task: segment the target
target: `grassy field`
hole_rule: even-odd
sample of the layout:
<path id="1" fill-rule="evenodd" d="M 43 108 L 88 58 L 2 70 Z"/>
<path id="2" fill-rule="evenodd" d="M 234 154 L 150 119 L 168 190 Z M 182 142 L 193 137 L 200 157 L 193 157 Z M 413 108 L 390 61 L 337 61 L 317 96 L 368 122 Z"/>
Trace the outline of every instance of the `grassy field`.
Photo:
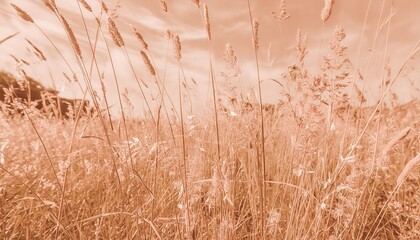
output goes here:
<path id="1" fill-rule="evenodd" d="M 127 52 L 124 40 L 105 3 L 101 1 L 79 1 L 83 14 L 95 14 L 97 21 L 94 38 L 89 39 L 90 51 L 81 49 L 71 27 L 53 0 L 44 0 L 45 6 L 58 20 L 66 32 L 79 65 L 69 67 L 83 73 L 77 82 L 94 110 L 93 114 L 86 114 L 81 111 L 72 112 L 68 118 L 28 106 L 28 102 L 16 100 L 2 103 L 0 126 L 0 239 L 329 239 L 420 239 L 420 233 L 420 103 L 418 99 L 402 104 L 390 90 L 406 63 L 392 75 L 384 63 L 384 78 L 376 104 L 366 107 L 367 99 L 352 61 L 347 57 L 347 48 L 343 44 L 345 30 L 338 26 L 331 35 L 328 56 L 320 56 L 320 66 L 315 73 L 306 68 L 304 62 L 308 50 L 303 35 L 297 34 L 295 60 L 277 83 L 285 87 L 276 104 L 263 103 L 259 65 L 260 57 L 258 35 L 259 24 L 248 8 L 258 80 L 253 90 L 238 89 L 234 83 L 240 76 L 236 55 L 231 45 L 226 46 L 224 58 L 226 68 L 221 78 L 213 67 L 214 58 L 204 62 L 209 68 L 211 100 L 207 112 L 198 115 L 194 109 L 184 71 L 172 81 L 177 81 L 176 97 L 171 96 L 152 59 L 152 52 L 138 29 L 132 29 L 142 48 L 137 50 L 154 81 L 144 82 L 140 76 L 135 76 L 140 100 L 129 99 L 119 87 L 119 77 L 115 75 L 119 116 L 111 118 L 105 89 L 94 89 L 94 75 L 102 70 L 95 63 L 96 42 L 105 40 Z M 181 36 L 169 29 L 166 35 L 175 53 L 169 57 L 183 70 Z M 195 4 L 202 15 L 203 29 L 211 46 L 211 9 L 198 0 L 182 4 Z M 140 101 L 144 107 L 143 119 L 132 117 L 129 106 L 134 101 Z M 24 6 L 13 5 L 20 18 L 30 24 L 36 25 L 36 19 L 26 13 Z M 326 22 L 334 9 L 330 0 L 321 11 L 321 20 Z M 152 100 L 143 92 L 147 87 L 154 87 L 159 95 Z M 287 19 L 286 8 L 275 17 L 279 21 Z M 43 52 L 33 45 L 35 55 L 42 60 Z M 166 1 L 161 1 L 163 12 L 169 12 Z M 89 4 L 99 5 L 99 12 L 93 11 Z M 407 58 L 412 58 L 418 49 L 418 44 Z M 86 62 L 84 55 L 92 55 L 92 62 Z"/>

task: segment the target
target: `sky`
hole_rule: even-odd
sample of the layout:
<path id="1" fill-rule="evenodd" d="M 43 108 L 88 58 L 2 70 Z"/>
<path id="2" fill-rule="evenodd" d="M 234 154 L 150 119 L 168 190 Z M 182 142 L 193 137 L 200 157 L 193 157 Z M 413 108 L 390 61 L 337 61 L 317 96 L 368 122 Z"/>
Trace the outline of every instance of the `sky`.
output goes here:
<path id="1" fill-rule="evenodd" d="M 252 31 L 247 2 L 243 0 L 215 0 L 201 1 L 201 9 L 197 8 L 192 0 L 167 0 L 168 12 L 162 10 L 161 1 L 139 0 L 104 0 L 109 9 L 126 44 L 126 52 L 113 44 L 109 35 L 99 37 L 96 54 L 99 71 L 93 70 L 92 77 L 95 89 L 100 92 L 101 86 L 98 75 L 103 75 L 109 99 L 113 105 L 116 101 L 115 72 L 122 92 L 127 92 L 136 109 L 141 105 L 140 92 L 133 72 L 143 80 L 153 85 L 154 79 L 148 72 L 140 54 L 141 46 L 131 31 L 131 25 L 137 28 L 149 45 L 150 54 L 160 78 L 164 80 L 170 96 L 177 96 L 178 77 L 184 75 L 191 87 L 190 94 L 197 107 L 204 108 L 210 97 L 210 74 L 209 61 L 211 57 L 215 77 L 220 88 L 225 84 L 221 73 L 227 71 L 223 56 L 226 44 L 230 44 L 236 52 L 241 74 L 234 84 L 242 89 L 249 88 L 255 89 L 257 84 L 257 71 L 252 39 Z M 305 60 L 305 67 L 315 74 L 319 73 L 321 56 L 332 54 L 328 48 L 336 26 L 342 26 L 347 34 L 343 44 L 348 47 L 347 54 L 353 65 L 359 69 L 366 82 L 362 84 L 372 103 L 379 98 L 378 87 L 384 72 L 384 59 L 389 59 L 391 77 L 395 75 L 420 39 L 420 0 L 393 1 L 389 0 L 368 0 L 334 1 L 330 18 L 325 23 L 319 18 L 325 2 L 321 0 L 285 0 L 286 11 L 290 18 L 277 22 L 272 12 L 279 12 L 281 0 L 249 0 L 252 14 L 259 22 L 259 46 L 258 54 L 264 101 L 271 102 L 278 101 L 282 86 L 269 79 L 282 81 L 281 74 L 298 61 L 295 56 L 296 36 L 298 30 L 307 37 L 308 54 Z M 19 34 L 0 44 L 0 69 L 15 72 L 20 67 L 47 86 L 56 88 L 64 97 L 81 97 L 82 93 L 77 83 L 66 80 L 63 74 L 72 75 L 60 53 L 73 68 L 79 79 L 83 78 L 66 33 L 54 14 L 44 5 L 42 0 L 0 0 L 0 41 L 15 33 Z M 97 0 L 87 0 L 95 15 L 83 9 L 79 9 L 76 0 L 55 0 L 60 12 L 67 19 L 81 46 L 86 66 L 91 65 L 90 47 L 83 22 L 83 18 L 93 40 L 97 29 L 95 19 L 102 14 Z M 417 55 L 408 61 L 391 91 L 399 96 L 402 102 L 419 97 L 420 56 Z M 168 29 L 180 36 L 182 50 L 182 73 L 173 55 L 172 45 L 165 36 Z M 202 20 L 203 3 L 207 5 L 211 24 L 212 42 L 208 43 Z M 19 18 L 9 3 L 14 3 L 32 16 L 36 25 L 26 22 Z M 45 54 L 47 61 L 40 61 L 34 57 L 26 39 L 30 40 Z M 151 98 L 157 96 L 157 89 L 146 90 L 146 95 Z M 29 62 L 30 66 L 15 63 L 12 56 Z M 107 21 L 104 15 L 101 20 Z"/>

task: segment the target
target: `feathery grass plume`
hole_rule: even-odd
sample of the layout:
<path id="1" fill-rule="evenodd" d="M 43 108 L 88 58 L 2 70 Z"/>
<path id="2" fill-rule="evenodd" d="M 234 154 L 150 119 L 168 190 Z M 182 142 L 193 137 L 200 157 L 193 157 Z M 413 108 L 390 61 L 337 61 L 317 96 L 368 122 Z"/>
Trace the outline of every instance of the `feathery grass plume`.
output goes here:
<path id="1" fill-rule="evenodd" d="M 104 10 L 107 14 L 109 10 L 105 3 L 102 1 L 101 2 L 101 7 L 103 10 L 103 12 Z"/>
<path id="2" fill-rule="evenodd" d="M 204 18 L 206 30 L 207 31 L 208 39 L 211 40 L 211 35 L 210 22 L 208 13 L 208 9 L 206 4 L 203 5 Z"/>
<path id="3" fill-rule="evenodd" d="M 93 12 L 92 9 L 88 3 L 84 0 L 79 0 L 79 1 L 87 11 L 92 12 Z"/>
<path id="4" fill-rule="evenodd" d="M 144 51 L 141 51 L 141 55 L 145 64 L 146 65 L 148 69 L 151 74 L 151 75 L 155 76 L 156 74 L 154 67 L 152 65 L 150 60 Z"/>
<path id="5" fill-rule="evenodd" d="M 253 43 L 256 50 L 260 49 L 259 48 L 259 40 L 258 36 L 259 28 L 259 23 L 257 19 L 255 17 L 253 20 Z"/>
<path id="6" fill-rule="evenodd" d="M 109 17 L 108 20 L 108 28 L 112 37 L 114 44 L 120 47 L 124 46 L 124 42 L 113 19 Z"/>
<path id="7" fill-rule="evenodd" d="M 286 9 L 285 0 L 281 0 L 280 7 L 280 11 L 279 13 L 275 12 L 272 12 L 273 15 L 275 19 L 279 20 L 277 21 L 285 20 L 291 17 L 290 16 L 289 13 L 288 15 Z"/>
<path id="8" fill-rule="evenodd" d="M 233 48 L 230 43 L 227 43 L 225 47 L 225 50 L 224 57 L 223 57 L 227 64 L 229 68 L 234 69 L 237 65 L 237 57 L 233 49 Z"/>
<path id="9" fill-rule="evenodd" d="M 81 50 L 74 33 L 70 27 L 70 26 L 67 21 L 64 17 L 63 15 L 59 14 L 60 18 L 62 21 L 64 25 L 65 30 L 69 36 L 71 41 L 71 43 L 75 51 L 80 58 L 82 58 L 82 55 Z"/>
<path id="10" fill-rule="evenodd" d="M 181 45 L 179 35 L 176 33 L 172 33 L 172 38 L 174 47 L 174 51 L 175 57 L 178 61 L 180 60 L 182 56 L 181 55 Z"/>
<path id="11" fill-rule="evenodd" d="M 324 7 L 321 12 L 321 20 L 324 22 L 326 22 L 329 18 L 331 14 L 332 10 L 332 6 L 334 2 L 334 0 L 325 0 L 325 4 Z"/>
<path id="12" fill-rule="evenodd" d="M 334 28 L 333 39 L 331 43 L 330 41 L 330 49 L 338 56 L 342 56 L 344 55 L 347 48 L 347 47 L 341 45 L 341 42 L 345 39 L 346 35 L 343 27 L 338 25 L 337 25 L 335 29 Z"/>
<path id="13" fill-rule="evenodd" d="M 232 78 L 233 77 L 237 77 L 241 72 L 237 61 L 237 57 L 234 51 L 232 46 L 228 43 L 225 48 L 225 52 L 223 56 L 223 58 L 225 61 L 228 69 L 232 70 L 233 72 Z"/>
<path id="14" fill-rule="evenodd" d="M 164 12 L 168 12 L 168 9 L 166 1 L 162 0 L 159 2 L 161 2 L 162 8 Z"/>
<path id="15" fill-rule="evenodd" d="M 11 5 L 16 11 L 20 17 L 24 20 L 29 22 L 34 23 L 34 21 L 31 16 L 22 9 L 16 5 L 12 3 L 11 4 Z"/>
<path id="16" fill-rule="evenodd" d="M 145 41 L 143 37 L 140 32 L 138 32 L 136 28 L 134 26 L 130 25 L 132 29 L 133 32 L 143 48 L 147 50 L 148 49 L 148 45 Z"/>
<path id="17" fill-rule="evenodd" d="M 406 164 L 404 168 L 400 174 L 397 179 L 397 186 L 399 186 L 403 183 L 410 172 L 416 165 L 420 163 L 420 154 L 417 154 L 417 156 L 413 158 Z"/>
<path id="18" fill-rule="evenodd" d="M 198 9 L 200 6 L 200 1 L 198 0 L 192 0 L 193 2 L 196 6 Z"/>
<path id="19" fill-rule="evenodd" d="M 26 38 L 25 39 L 32 47 L 35 51 L 36 55 L 43 61 L 46 61 L 46 58 L 40 49 L 34 45 L 31 41 Z"/>

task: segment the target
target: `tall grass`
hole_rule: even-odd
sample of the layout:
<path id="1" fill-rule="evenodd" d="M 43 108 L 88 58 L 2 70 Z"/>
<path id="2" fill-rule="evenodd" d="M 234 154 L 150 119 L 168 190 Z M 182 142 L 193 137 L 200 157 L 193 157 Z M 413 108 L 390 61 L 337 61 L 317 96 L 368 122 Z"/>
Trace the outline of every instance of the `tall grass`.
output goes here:
<path id="1" fill-rule="evenodd" d="M 339 25 L 332 34 L 327 55 L 317 56 L 318 69 L 310 71 L 304 63 L 309 50 L 305 34 L 297 31 L 294 61 L 276 82 L 285 89 L 278 96 L 282 100 L 273 105 L 264 103 L 260 63 L 259 23 L 253 16 L 252 4 L 248 0 L 249 40 L 255 58 L 257 91 L 238 89 L 234 82 L 243 79 L 233 45 L 227 43 L 224 58 L 226 66 L 219 78 L 214 62 L 216 61 L 211 20 L 212 9 L 198 0 L 182 3 L 196 7 L 200 14 L 208 46 L 208 73 L 212 99 L 208 103 L 212 111 L 194 112 L 181 49 L 189 46 L 182 41 L 182 34 L 174 31 L 176 22 L 170 17 L 172 4 L 160 0 L 168 27 L 167 36 L 174 54 L 165 58 L 165 63 L 157 62 L 149 43 L 137 27 L 131 26 L 133 36 L 141 44 L 137 52 L 147 70 L 139 76 L 126 45 L 125 33 L 119 28 L 116 16 L 103 1 L 77 1 L 83 24 L 83 36 L 74 34 L 71 24 L 53 0 L 44 0 L 45 7 L 54 15 L 66 34 L 77 65 L 71 66 L 58 47 L 22 6 L 12 5 L 21 19 L 35 25 L 65 63 L 73 76 L 79 71 L 84 81 L 79 86 L 85 98 L 91 99 L 96 112 L 92 117 L 79 110 L 75 117 L 64 119 L 49 117 L 29 103 L 13 97 L 13 91 L 6 88 L 0 122 L 0 238 L 11 239 L 299 239 L 419 239 L 419 131 L 420 104 L 418 100 L 389 107 L 385 101 L 406 65 L 419 49 L 419 42 L 392 75 L 384 58 L 382 88 L 376 105 L 365 107 L 366 96 L 359 83 L 360 45 L 355 66 L 348 56 L 344 41 L 347 32 Z M 97 52 L 98 42 L 104 42 L 116 89 L 119 117 L 113 120 L 109 111 L 112 99 L 108 99 Z M 120 87 L 122 77 L 117 74 L 118 63 L 113 60 L 111 40 L 122 52 L 129 64 L 140 95 L 129 99 Z M 146 109 L 141 119 L 131 118 L 124 101 L 139 101 Z M 333 12 L 333 1 L 325 1 L 325 6 L 321 11 L 321 20 L 325 24 Z M 281 1 L 280 13 L 274 13 L 274 20 L 284 21 L 291 19 L 286 10 L 285 1 Z M 177 77 L 167 76 L 167 62 L 174 62 L 178 70 Z M 27 42 L 34 50 L 34 55 L 49 61 L 29 38 Z M 95 18 L 93 32 L 84 17 L 85 12 Z M 167 85 L 168 79 L 178 83 L 173 95 Z M 86 37 L 89 51 L 78 43 L 82 37 Z M 11 35 L 0 42 L 12 41 L 19 35 Z M 101 98 L 94 87 L 97 80 L 101 89 Z M 146 94 L 155 89 L 157 95 L 151 98 Z M 15 56 L 17 62 L 25 61 Z M 283 57 L 291 61 L 292 56 Z"/>

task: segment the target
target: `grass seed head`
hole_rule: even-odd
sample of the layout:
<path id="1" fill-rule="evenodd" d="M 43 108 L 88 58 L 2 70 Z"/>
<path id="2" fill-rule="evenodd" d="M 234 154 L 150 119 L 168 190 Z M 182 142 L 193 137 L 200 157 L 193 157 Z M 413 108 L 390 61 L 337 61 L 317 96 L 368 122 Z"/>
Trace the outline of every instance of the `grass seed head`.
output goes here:
<path id="1" fill-rule="evenodd" d="M 205 25 L 209 41 L 210 39 L 211 41 L 211 35 L 210 22 L 208 13 L 208 9 L 206 4 L 202 5 L 205 7 L 203 7 L 204 17 Z"/>
<path id="2" fill-rule="evenodd" d="M 11 4 L 11 5 L 16 11 L 20 17 L 24 20 L 29 22 L 34 23 L 34 21 L 30 15 L 22 9 L 16 5 L 12 3 Z"/>
<path id="3" fill-rule="evenodd" d="M 79 0 L 79 1 L 87 11 L 92 12 L 93 12 L 92 9 L 88 3 L 84 0 Z"/>
<path id="4" fill-rule="evenodd" d="M 162 6 L 162 10 L 165 12 L 168 12 L 168 9 L 166 1 L 162 0 L 160 1 Z"/>
<path id="5" fill-rule="evenodd" d="M 60 14 L 60 19 L 61 19 L 64 26 L 65 30 L 67 33 L 70 39 L 72 45 L 77 55 L 81 58 L 82 58 L 82 54 L 81 52 L 80 45 L 79 45 L 74 33 L 71 28 L 67 21 L 64 17 L 64 16 Z"/>
<path id="6" fill-rule="evenodd" d="M 258 35 L 259 31 L 259 23 L 257 19 L 255 17 L 253 20 L 253 43 L 256 50 L 260 49 L 259 48 L 259 39 Z"/>
<path id="7" fill-rule="evenodd" d="M 145 64 L 149 71 L 151 75 L 155 76 L 156 74 L 156 72 L 149 58 L 145 52 L 143 51 L 141 51 L 141 55 Z"/>
<path id="8" fill-rule="evenodd" d="M 175 57 L 178 61 L 180 60 L 182 56 L 181 55 L 181 45 L 179 35 L 176 33 L 172 33 L 174 48 Z"/>
<path id="9" fill-rule="evenodd" d="M 113 19 L 112 18 L 108 18 L 108 27 L 112 38 L 115 45 L 118 45 L 116 46 L 121 47 L 125 45 L 125 44 L 121 35 Z"/>
<path id="10" fill-rule="evenodd" d="M 148 45 L 145 41 L 143 37 L 139 31 L 137 31 L 137 29 L 133 26 L 130 27 L 132 28 L 133 32 L 143 48 L 147 50 L 148 49 Z"/>
<path id="11" fill-rule="evenodd" d="M 332 6 L 334 2 L 334 0 L 325 0 L 325 4 L 324 7 L 321 12 L 321 20 L 324 22 L 326 22 L 329 18 L 332 12 Z"/>
<path id="12" fill-rule="evenodd" d="M 105 3 L 102 1 L 101 2 L 101 6 L 102 10 L 106 12 L 107 14 L 109 10 Z"/>

